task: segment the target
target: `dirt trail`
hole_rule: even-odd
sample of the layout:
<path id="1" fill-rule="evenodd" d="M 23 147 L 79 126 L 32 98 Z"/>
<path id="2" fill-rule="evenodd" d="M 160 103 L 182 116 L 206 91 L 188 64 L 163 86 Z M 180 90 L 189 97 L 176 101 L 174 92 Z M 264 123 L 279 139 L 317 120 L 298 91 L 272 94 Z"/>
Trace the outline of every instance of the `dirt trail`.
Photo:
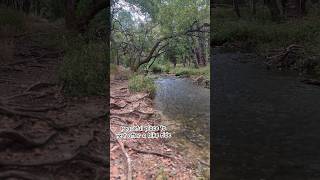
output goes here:
<path id="1" fill-rule="evenodd" d="M 0 175 L 0 179 L 12 179 L 10 178 L 35 180 L 56 179 L 74 180 L 77 179 L 91 179 L 102 180 L 107 179 L 108 169 L 107 148 L 107 128 L 106 119 L 107 105 L 105 97 L 66 98 L 63 94 L 57 80 L 57 68 L 62 59 L 63 53 L 61 49 L 57 49 L 50 47 L 46 47 L 44 42 L 48 41 L 48 33 L 53 33 L 61 30 L 57 27 L 47 23 L 43 24 L 40 23 L 32 33 L 26 34 L 15 38 L 15 51 L 13 61 L 0 65 Z"/>
<path id="2" fill-rule="evenodd" d="M 164 179 L 165 177 L 171 179 L 195 179 L 195 174 L 192 167 L 192 163 L 188 160 L 174 148 L 168 146 L 166 143 L 169 139 L 121 139 L 116 139 L 115 135 L 121 132 L 121 126 L 145 126 L 150 125 L 154 126 L 161 125 L 161 119 L 153 107 L 152 101 L 146 93 L 130 93 L 128 89 L 128 82 L 124 80 L 111 80 L 110 107 L 110 126 L 111 130 L 110 159 L 111 179 L 130 179 L 131 176 L 134 179 Z"/>

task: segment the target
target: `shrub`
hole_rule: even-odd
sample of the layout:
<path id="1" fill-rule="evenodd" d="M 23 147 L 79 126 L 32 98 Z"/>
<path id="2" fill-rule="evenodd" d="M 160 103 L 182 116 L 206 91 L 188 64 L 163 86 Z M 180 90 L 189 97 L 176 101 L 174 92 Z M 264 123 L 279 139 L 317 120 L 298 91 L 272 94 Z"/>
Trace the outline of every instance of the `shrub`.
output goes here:
<path id="1" fill-rule="evenodd" d="M 161 66 L 159 65 L 154 65 L 151 67 L 151 71 L 154 73 L 159 73 L 163 72 L 163 70 Z"/>
<path id="2" fill-rule="evenodd" d="M 110 78 L 107 75 L 109 70 L 108 67 L 108 62 L 106 62 L 106 58 L 103 46 L 103 44 L 89 43 L 81 46 L 81 48 L 68 51 L 64 58 L 63 62 L 60 67 L 59 72 L 59 77 L 63 84 L 64 89 L 66 93 L 73 96 L 84 95 L 100 95 L 106 93 L 107 81 Z"/>
<path id="3" fill-rule="evenodd" d="M 129 85 L 128 87 L 130 91 L 135 92 L 144 92 L 151 93 L 149 94 L 153 97 L 155 93 L 156 87 L 153 79 L 147 76 L 141 75 L 134 75 L 133 77 L 129 79 Z"/>
<path id="4" fill-rule="evenodd" d="M 1 35 L 3 32 L 4 31 L 8 33 L 12 33 L 14 35 L 13 33 L 21 32 L 24 31 L 25 27 L 25 17 L 23 13 L 15 10 L 11 9 L 0 8 L 0 19 Z"/>

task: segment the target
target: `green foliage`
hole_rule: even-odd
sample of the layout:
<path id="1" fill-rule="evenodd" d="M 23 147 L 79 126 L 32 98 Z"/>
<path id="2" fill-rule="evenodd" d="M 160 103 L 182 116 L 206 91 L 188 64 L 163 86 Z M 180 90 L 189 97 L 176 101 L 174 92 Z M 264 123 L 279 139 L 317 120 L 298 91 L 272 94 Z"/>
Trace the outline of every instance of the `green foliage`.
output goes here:
<path id="1" fill-rule="evenodd" d="M 163 70 L 161 66 L 159 65 L 154 65 L 151 67 L 151 71 L 154 73 L 159 73 L 163 72 Z"/>
<path id="2" fill-rule="evenodd" d="M 105 94 L 106 90 L 107 80 L 107 71 L 108 73 L 106 58 L 104 51 L 103 44 L 93 43 L 87 44 L 82 44 L 80 48 L 68 51 L 64 58 L 64 60 L 60 67 L 59 72 L 59 77 L 63 84 L 64 89 L 66 93 L 73 96 L 84 95 L 98 95 Z"/>
<path id="3" fill-rule="evenodd" d="M 89 6 L 93 3 L 92 0 L 79 0 L 79 3 L 78 1 L 76 12 L 77 16 L 82 16 L 85 11 L 86 13 L 86 8 L 87 10 Z"/>
<path id="4" fill-rule="evenodd" d="M 215 27 L 212 33 L 212 40 L 214 44 L 222 44 L 225 42 L 243 42 L 250 43 L 258 52 L 263 53 L 271 49 L 276 48 L 285 47 L 291 44 L 295 43 L 304 45 L 309 53 L 318 53 L 319 48 L 320 36 L 320 22 L 316 20 L 319 17 L 307 17 L 303 19 L 294 21 L 286 21 L 282 23 L 276 23 L 269 21 L 252 20 L 247 19 L 235 20 L 228 20 L 228 14 L 220 18 L 213 19 L 213 27 Z"/>
<path id="5" fill-rule="evenodd" d="M 208 23 L 210 15 L 209 10 L 209 1 L 205 0 L 187 0 L 183 1 L 179 0 L 173 0 L 167 1 L 159 0 L 149 1 L 141 0 L 143 1 L 129 0 L 128 3 L 135 5 L 140 8 L 142 13 L 147 13 L 145 22 L 137 22 L 130 11 L 124 9 L 119 11 L 115 16 L 116 21 L 112 21 L 113 29 L 111 37 L 112 41 L 111 45 L 112 57 L 111 59 L 115 59 L 115 50 L 120 50 L 120 64 L 128 66 L 136 65 L 140 61 L 147 57 L 155 43 L 160 39 L 177 33 L 181 33 L 189 30 L 196 20 L 199 24 Z M 167 44 L 166 48 L 170 49 L 171 53 L 170 57 L 177 57 L 175 58 L 163 58 L 161 60 L 168 59 L 174 62 L 181 63 L 185 56 L 191 54 L 189 46 L 196 46 L 195 42 L 185 36 L 168 39 L 161 43 L 159 48 L 166 44 Z M 158 67 L 154 66 L 153 70 L 157 71 Z"/>
<path id="6" fill-rule="evenodd" d="M 6 8 L 8 9 L 2 8 L 0 8 L 0 25 L 1 29 L 0 29 L 3 34 L 5 30 L 7 34 L 8 33 L 13 34 L 15 33 L 24 31 L 26 27 L 25 21 L 25 17 L 23 13 L 12 9 Z M 5 37 L 5 34 L 4 35 Z"/>
<path id="7" fill-rule="evenodd" d="M 186 77 L 194 76 L 198 76 L 203 75 L 206 79 L 210 79 L 210 66 L 202 67 L 196 69 L 194 68 L 188 67 L 184 67 L 179 65 L 179 67 L 174 68 L 170 69 L 170 73 L 175 74 L 177 76 L 188 76 Z"/>
<path id="8" fill-rule="evenodd" d="M 135 92 L 145 92 L 150 93 L 151 96 L 154 96 L 156 88 L 155 84 L 153 79 L 147 76 L 141 75 L 133 75 L 129 80 L 129 86 L 128 86 L 130 91 Z"/>

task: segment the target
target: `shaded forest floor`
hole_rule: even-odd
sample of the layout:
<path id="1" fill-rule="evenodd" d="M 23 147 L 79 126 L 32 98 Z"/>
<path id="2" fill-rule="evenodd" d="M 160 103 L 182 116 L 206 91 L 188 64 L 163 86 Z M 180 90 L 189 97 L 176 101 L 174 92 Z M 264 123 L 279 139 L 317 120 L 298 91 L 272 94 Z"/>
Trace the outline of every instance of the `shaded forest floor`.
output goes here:
<path id="1" fill-rule="evenodd" d="M 93 179 L 102 180 L 107 178 L 108 170 L 107 153 L 105 148 L 107 147 L 106 116 L 107 108 L 106 97 L 101 96 L 74 98 L 67 97 L 63 94 L 61 85 L 59 85 L 57 71 L 63 57 L 64 52 L 60 49 L 49 45 L 51 34 L 63 31 L 62 27 L 41 20 L 33 22 L 31 31 L 13 37 L 13 57 L 0 62 L 0 121 L 1 125 L 0 134 L 0 179 L 10 178 L 27 179 Z"/>
<path id="2" fill-rule="evenodd" d="M 110 127 L 112 132 L 110 146 L 110 154 L 111 162 L 110 167 L 111 179 L 124 179 L 127 177 L 132 177 L 135 179 L 170 179 L 174 178 L 179 179 L 191 179 L 196 177 L 195 173 L 193 169 L 191 160 L 187 160 L 183 155 L 173 148 L 166 145 L 166 142 L 171 139 L 127 139 L 117 140 L 115 135 L 121 131 L 121 126 L 134 126 L 141 125 L 145 126 L 150 125 L 156 126 L 161 124 L 161 119 L 153 107 L 152 100 L 149 98 L 147 93 L 131 93 L 128 89 L 128 80 L 112 80 L 110 86 L 111 86 L 110 101 L 111 108 L 110 115 Z"/>

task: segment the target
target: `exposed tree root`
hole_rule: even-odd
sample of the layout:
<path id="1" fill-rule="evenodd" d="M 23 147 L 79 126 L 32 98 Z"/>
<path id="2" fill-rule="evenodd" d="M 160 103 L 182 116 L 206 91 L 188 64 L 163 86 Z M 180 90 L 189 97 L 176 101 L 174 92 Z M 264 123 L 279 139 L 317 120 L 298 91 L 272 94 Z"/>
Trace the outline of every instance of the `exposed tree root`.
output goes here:
<path id="1" fill-rule="evenodd" d="M 32 173 L 22 171 L 14 170 L 10 170 L 6 171 L 0 172 L 0 179 L 14 178 L 28 180 L 53 180 L 53 178 L 49 175 L 42 176 L 36 175 Z"/>
<path id="2" fill-rule="evenodd" d="M 33 92 L 25 92 L 23 93 L 11 96 L 6 98 L 6 100 L 9 100 L 22 97 L 29 96 L 34 96 L 34 98 L 39 98 L 54 94 L 53 92 L 41 92 L 37 93 Z"/>
<path id="3" fill-rule="evenodd" d="M 31 148 L 44 145 L 48 143 L 56 134 L 57 133 L 52 133 L 50 134 L 46 137 L 38 139 L 32 139 L 25 136 L 19 132 L 14 130 L 1 130 L 0 133 L 0 138 L 6 138 L 18 143 L 26 148 Z"/>
<path id="4" fill-rule="evenodd" d="M 91 132 L 91 137 L 86 140 L 85 144 L 80 146 L 79 148 L 74 151 L 70 153 L 62 153 L 59 155 L 63 157 L 62 158 L 42 159 L 44 160 L 34 161 L 13 161 L 0 159 L 0 166 L 5 166 L 10 167 L 8 166 L 28 167 L 33 167 L 51 165 L 49 166 L 58 165 L 62 165 L 75 160 L 80 160 L 85 161 L 96 164 L 99 164 L 99 166 L 106 167 L 108 164 L 108 160 L 106 157 L 97 155 L 90 155 L 83 152 L 83 148 L 87 147 L 89 145 L 93 138 L 93 132 Z"/>
<path id="5" fill-rule="evenodd" d="M 143 150 L 138 149 L 134 147 L 132 147 L 126 144 L 124 144 L 124 146 L 133 150 L 139 153 L 148 154 L 150 154 L 162 157 L 173 159 L 175 159 L 173 156 L 165 154 L 158 152 Z"/>
<path id="6" fill-rule="evenodd" d="M 53 106 L 49 106 L 35 107 L 29 108 L 31 107 L 25 107 L 17 106 L 17 105 L 13 108 L 17 111 L 28 112 L 45 112 L 53 110 L 58 110 L 63 108 L 66 107 L 66 104 L 62 104 L 62 105 Z"/>
<path id="7" fill-rule="evenodd" d="M 41 82 L 37 82 L 33 84 L 26 88 L 24 92 L 34 91 L 39 88 L 54 86 L 57 84 L 51 83 Z"/>
<path id="8" fill-rule="evenodd" d="M 115 137 L 116 141 L 119 145 L 122 151 L 126 158 L 127 162 L 127 180 L 132 180 L 132 172 L 131 161 L 130 157 L 124 147 L 124 144 L 117 139 L 115 134 L 112 130 L 111 128 L 110 130 L 111 134 Z"/>
<path id="9" fill-rule="evenodd" d="M 57 124 L 50 118 L 46 116 L 42 115 L 38 115 L 34 113 L 30 113 L 26 112 L 16 111 L 16 110 L 6 106 L 2 104 L 1 100 L 0 103 L 0 114 L 2 114 L 12 116 L 18 116 L 37 119 L 43 120 L 47 120 L 48 124 L 52 127 L 56 129 L 61 129 L 62 127 Z"/>
<path id="10" fill-rule="evenodd" d="M 52 54 L 52 52 L 41 55 L 41 56 L 30 59 L 19 61 L 13 63 L 7 64 L 5 65 L 8 66 L 22 65 L 33 62 L 34 61 L 39 61 L 40 59 L 47 58 L 52 58 L 53 55 L 60 56 L 60 52 L 61 53 L 63 52 L 61 51 L 57 52 L 53 52 Z"/>

